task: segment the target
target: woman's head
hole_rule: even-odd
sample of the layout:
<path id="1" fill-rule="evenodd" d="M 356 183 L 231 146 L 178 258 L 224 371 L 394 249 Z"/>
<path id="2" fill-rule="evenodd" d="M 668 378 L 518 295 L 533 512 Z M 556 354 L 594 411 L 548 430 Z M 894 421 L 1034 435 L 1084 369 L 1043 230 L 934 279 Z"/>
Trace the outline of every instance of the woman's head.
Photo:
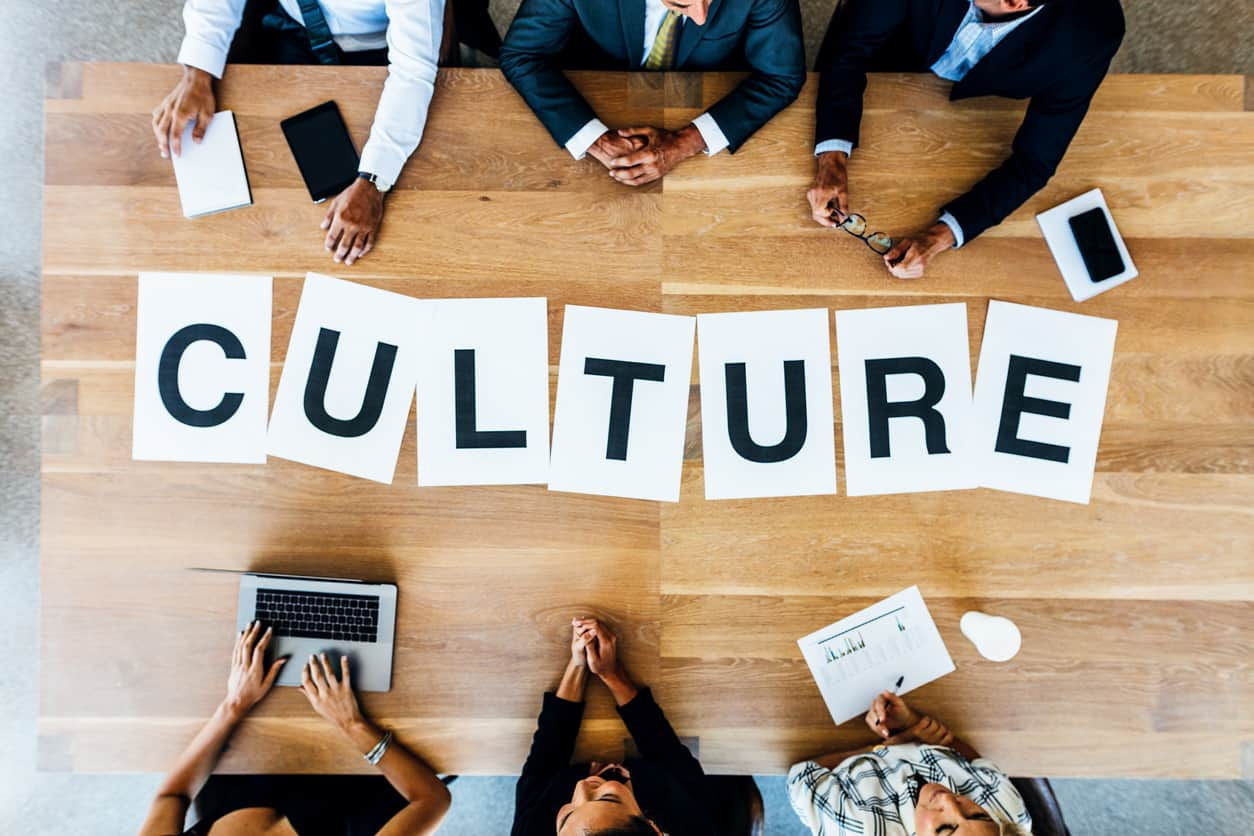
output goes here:
<path id="1" fill-rule="evenodd" d="M 1014 826 L 1001 823 L 995 819 L 983 808 L 966 797 L 954 793 L 942 785 L 928 782 L 920 788 L 915 808 L 915 828 L 918 836 L 1018 836 L 1024 831 Z"/>
<path id="2" fill-rule="evenodd" d="M 577 783 L 572 793 L 571 801 L 560 808 L 556 821 L 556 836 L 659 836 L 660 830 L 645 817 L 634 795 L 629 772 L 620 766 L 609 765 Z"/>

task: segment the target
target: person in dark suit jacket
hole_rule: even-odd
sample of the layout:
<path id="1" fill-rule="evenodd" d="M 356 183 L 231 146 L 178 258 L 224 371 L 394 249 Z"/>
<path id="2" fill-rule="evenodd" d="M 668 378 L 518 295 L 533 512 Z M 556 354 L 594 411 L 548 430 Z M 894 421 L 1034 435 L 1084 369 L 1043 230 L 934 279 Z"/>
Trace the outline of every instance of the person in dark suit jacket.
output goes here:
<path id="1" fill-rule="evenodd" d="M 867 70 L 930 72 L 953 81 L 951 100 L 988 95 L 1031 99 L 1007 160 L 970 190 L 945 206 L 939 220 L 925 231 L 899 241 L 884 256 L 886 266 L 898 278 L 918 278 L 935 255 L 962 245 L 1003 220 L 1046 184 L 1055 171 L 1077 131 L 1123 37 L 1125 25 L 1119 0 L 848 0 L 835 14 L 819 58 L 821 77 L 817 103 L 816 134 L 817 173 L 807 195 L 815 221 L 826 226 L 837 226 L 849 216 L 846 160 L 858 141 Z"/>
<path id="2" fill-rule="evenodd" d="M 637 687 L 617 657 L 617 637 L 606 625 L 588 617 L 572 619 L 571 656 L 556 692 L 546 692 L 532 746 L 517 783 L 515 816 L 510 836 L 689 836 L 715 836 L 713 807 L 699 762 L 680 741 L 647 688 Z M 589 673 L 599 677 L 610 691 L 640 756 L 626 759 L 623 764 L 571 764 L 582 717 L 584 694 Z"/>
<path id="3" fill-rule="evenodd" d="M 751 135 L 798 96 L 806 78 L 800 14 L 797 0 L 523 0 L 500 51 L 500 68 L 556 140 L 578 159 L 589 153 L 625 185 L 641 185 L 660 178 L 681 161 L 702 151 L 712 155 L 726 148 L 734 153 Z M 608 129 L 561 71 L 571 69 L 684 71 L 747 70 L 751 73 L 730 93 L 683 128 L 673 131 L 653 126 Z"/>

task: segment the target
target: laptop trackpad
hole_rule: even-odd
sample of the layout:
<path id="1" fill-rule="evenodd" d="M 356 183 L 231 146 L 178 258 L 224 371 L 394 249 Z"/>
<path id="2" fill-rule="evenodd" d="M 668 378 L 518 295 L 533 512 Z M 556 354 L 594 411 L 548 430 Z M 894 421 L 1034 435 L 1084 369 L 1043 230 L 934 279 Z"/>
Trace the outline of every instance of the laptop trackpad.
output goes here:
<path id="1" fill-rule="evenodd" d="M 273 642 L 271 649 L 274 658 L 288 657 L 289 661 L 283 667 L 275 685 L 290 686 L 299 686 L 302 681 L 302 672 L 312 655 L 316 657 L 322 653 L 326 653 L 329 666 L 337 678 L 343 677 L 340 667 L 340 657 L 348 656 L 351 675 L 355 685 L 364 675 L 359 644 L 286 637 L 280 637 Z M 321 664 L 315 658 L 315 664 Z"/>

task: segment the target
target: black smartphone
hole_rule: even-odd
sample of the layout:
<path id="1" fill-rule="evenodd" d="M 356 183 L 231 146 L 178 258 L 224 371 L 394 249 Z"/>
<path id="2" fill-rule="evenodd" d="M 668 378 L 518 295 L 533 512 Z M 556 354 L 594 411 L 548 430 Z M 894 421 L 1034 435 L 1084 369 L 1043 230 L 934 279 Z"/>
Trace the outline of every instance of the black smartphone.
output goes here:
<path id="1" fill-rule="evenodd" d="M 334 101 L 329 101 L 281 121 L 281 126 L 309 193 L 316 204 L 338 194 L 354 182 L 358 173 L 359 157 L 347 128 Z"/>
<path id="2" fill-rule="evenodd" d="M 1124 272 L 1126 266 L 1121 256 L 1105 212 L 1098 207 L 1069 218 L 1069 224 L 1091 280 L 1095 282 L 1103 281 Z"/>

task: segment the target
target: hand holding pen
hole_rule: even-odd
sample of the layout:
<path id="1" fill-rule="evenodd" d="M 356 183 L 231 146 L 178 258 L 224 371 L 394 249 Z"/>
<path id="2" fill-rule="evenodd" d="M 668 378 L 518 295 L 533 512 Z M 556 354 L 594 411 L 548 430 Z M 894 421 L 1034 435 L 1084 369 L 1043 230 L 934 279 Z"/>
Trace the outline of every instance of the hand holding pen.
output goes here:
<path id="1" fill-rule="evenodd" d="M 903 679 L 899 679 L 894 689 L 886 690 L 876 697 L 866 715 L 866 722 L 871 731 L 879 737 L 886 739 L 897 732 L 915 725 L 922 717 L 912 709 L 895 693 L 895 689 L 900 687 Z"/>

